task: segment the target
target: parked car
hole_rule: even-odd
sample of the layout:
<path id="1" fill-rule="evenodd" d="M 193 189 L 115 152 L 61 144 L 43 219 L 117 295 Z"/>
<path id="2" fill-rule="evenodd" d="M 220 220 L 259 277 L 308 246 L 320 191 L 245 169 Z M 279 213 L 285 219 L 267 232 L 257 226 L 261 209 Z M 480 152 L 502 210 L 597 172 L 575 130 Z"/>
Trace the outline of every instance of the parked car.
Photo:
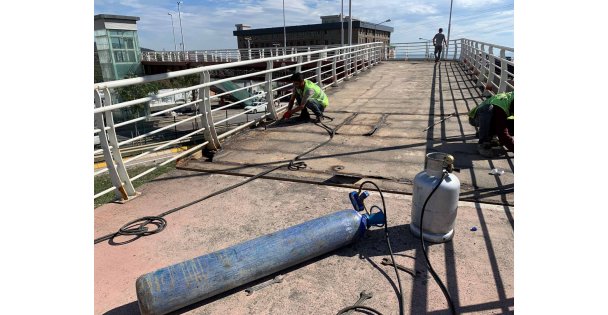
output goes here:
<path id="1" fill-rule="evenodd" d="M 255 101 L 259 102 L 264 100 L 266 95 L 266 92 L 262 91 L 258 91 L 254 93 L 253 96 L 255 96 L 254 101 Z"/>
<path id="2" fill-rule="evenodd" d="M 257 114 L 255 113 L 261 112 L 265 112 L 267 108 L 267 104 L 268 103 L 264 102 L 256 101 L 258 102 L 253 102 L 253 104 L 245 107 L 244 110 L 246 111 L 251 110 L 250 113 Z"/>

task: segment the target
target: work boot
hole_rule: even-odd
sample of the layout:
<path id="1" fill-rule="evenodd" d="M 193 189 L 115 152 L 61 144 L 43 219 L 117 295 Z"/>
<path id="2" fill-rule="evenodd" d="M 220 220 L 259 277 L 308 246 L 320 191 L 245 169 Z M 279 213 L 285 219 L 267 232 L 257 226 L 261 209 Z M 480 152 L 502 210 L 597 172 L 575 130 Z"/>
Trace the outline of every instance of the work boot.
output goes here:
<path id="1" fill-rule="evenodd" d="M 481 143 L 477 145 L 477 149 L 478 153 L 484 157 L 491 158 L 495 157 L 491 144 L 487 143 Z"/>
<path id="2" fill-rule="evenodd" d="M 491 141 L 490 140 L 490 145 L 493 147 L 498 147 L 502 148 L 502 145 L 497 137 L 493 137 Z"/>
<path id="3" fill-rule="evenodd" d="M 308 115 L 301 115 L 294 119 L 297 121 L 302 122 L 309 122 L 310 120 L 310 116 Z"/>

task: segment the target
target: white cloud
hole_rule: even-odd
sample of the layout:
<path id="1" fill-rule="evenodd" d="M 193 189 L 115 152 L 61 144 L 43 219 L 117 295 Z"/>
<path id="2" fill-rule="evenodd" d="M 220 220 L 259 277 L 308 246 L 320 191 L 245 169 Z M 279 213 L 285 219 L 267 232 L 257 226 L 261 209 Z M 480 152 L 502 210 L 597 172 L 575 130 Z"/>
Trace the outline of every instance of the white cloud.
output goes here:
<path id="1" fill-rule="evenodd" d="M 235 29 L 235 24 L 246 24 L 256 28 L 281 27 L 283 23 L 283 0 L 234 0 L 230 1 L 210 0 L 184 0 L 181 10 L 184 39 L 187 49 L 215 49 L 236 48 L 236 39 L 232 33 Z M 439 27 L 443 27 L 447 33 L 450 3 L 446 0 L 376 0 L 352 2 L 352 11 L 355 18 L 374 23 L 390 18 L 391 22 L 383 24 L 395 28 L 390 41 L 395 42 L 418 41 L 419 37 L 428 38 L 433 36 Z M 455 0 L 452 21 L 452 39 L 459 34 L 472 39 L 481 38 L 488 42 L 496 35 L 497 44 L 513 47 L 513 0 Z M 181 40 L 176 1 L 156 0 L 96 0 L 95 5 L 95 13 L 139 16 L 138 26 L 141 46 L 153 49 L 174 49 L 170 17 L 166 13 L 173 12 L 174 24 L 178 45 Z M 286 0 L 285 5 L 285 22 L 287 26 L 321 23 L 320 15 L 335 15 L 340 13 L 340 0 L 321 0 L 299 1 Z M 344 14 L 348 16 L 348 0 L 344 0 Z"/>
<path id="2" fill-rule="evenodd" d="M 499 4 L 505 3 L 507 1 L 501 0 L 455 0 L 454 2 L 454 6 L 462 7 L 467 8 L 483 7 L 487 7 L 488 5 Z"/>

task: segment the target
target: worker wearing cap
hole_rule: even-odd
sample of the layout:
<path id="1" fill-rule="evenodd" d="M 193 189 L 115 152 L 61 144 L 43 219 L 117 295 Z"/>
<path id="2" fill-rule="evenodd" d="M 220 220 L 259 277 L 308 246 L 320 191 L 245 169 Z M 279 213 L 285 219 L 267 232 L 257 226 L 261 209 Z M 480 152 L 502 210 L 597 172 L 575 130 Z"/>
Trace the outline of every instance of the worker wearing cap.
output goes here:
<path id="1" fill-rule="evenodd" d="M 310 109 L 316 117 L 315 123 L 316 122 L 320 121 L 323 116 L 323 113 L 329 102 L 326 94 L 319 86 L 307 79 L 303 79 L 302 74 L 298 72 L 295 72 L 290 79 L 293 84 L 293 92 L 286 111 L 283 116 L 283 119 L 287 119 L 291 117 L 293 113 L 300 111 L 299 119 L 303 121 L 310 121 L 310 115 L 307 109 Z M 293 107 L 296 100 L 298 102 L 298 106 L 294 109 Z"/>
<path id="2" fill-rule="evenodd" d="M 504 145 L 509 151 L 514 152 L 514 139 L 509 130 L 510 122 L 514 121 L 514 92 L 503 92 L 490 97 L 474 108 L 468 114 L 470 124 L 479 128 L 479 136 L 478 149 L 479 153 L 485 156 L 492 156 L 491 148 L 492 137 L 496 135 L 501 145 Z"/>

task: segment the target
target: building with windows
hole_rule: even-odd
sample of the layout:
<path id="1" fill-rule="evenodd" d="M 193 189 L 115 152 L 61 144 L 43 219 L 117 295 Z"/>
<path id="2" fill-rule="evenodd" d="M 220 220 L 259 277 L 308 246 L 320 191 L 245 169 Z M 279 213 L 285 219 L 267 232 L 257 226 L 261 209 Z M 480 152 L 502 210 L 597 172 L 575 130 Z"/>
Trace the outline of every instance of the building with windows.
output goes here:
<path id="1" fill-rule="evenodd" d="M 142 74 L 141 56 L 136 23 L 140 17 L 100 14 L 94 16 L 94 21 L 95 53 L 101 69 L 101 73 L 104 81 L 108 81 L 122 79 L 130 76 Z"/>
<path id="2" fill-rule="evenodd" d="M 339 45 L 342 43 L 341 36 L 341 30 L 340 15 L 332 15 L 330 16 L 321 16 L 321 23 L 295 26 L 289 26 L 285 28 L 286 40 L 287 46 Z M 270 47 L 282 47 L 284 43 L 284 27 L 278 27 L 255 29 L 251 29 L 250 26 L 242 24 L 236 24 L 236 31 L 233 31 L 233 35 L 237 37 L 238 49 Z M 390 36 L 394 29 L 379 23 L 370 23 L 353 18 L 352 23 L 352 44 L 358 44 L 376 42 L 382 42 L 389 46 L 390 43 Z M 346 46 L 349 43 L 348 38 L 348 16 L 345 16 L 342 24 L 344 35 L 343 41 Z"/>

